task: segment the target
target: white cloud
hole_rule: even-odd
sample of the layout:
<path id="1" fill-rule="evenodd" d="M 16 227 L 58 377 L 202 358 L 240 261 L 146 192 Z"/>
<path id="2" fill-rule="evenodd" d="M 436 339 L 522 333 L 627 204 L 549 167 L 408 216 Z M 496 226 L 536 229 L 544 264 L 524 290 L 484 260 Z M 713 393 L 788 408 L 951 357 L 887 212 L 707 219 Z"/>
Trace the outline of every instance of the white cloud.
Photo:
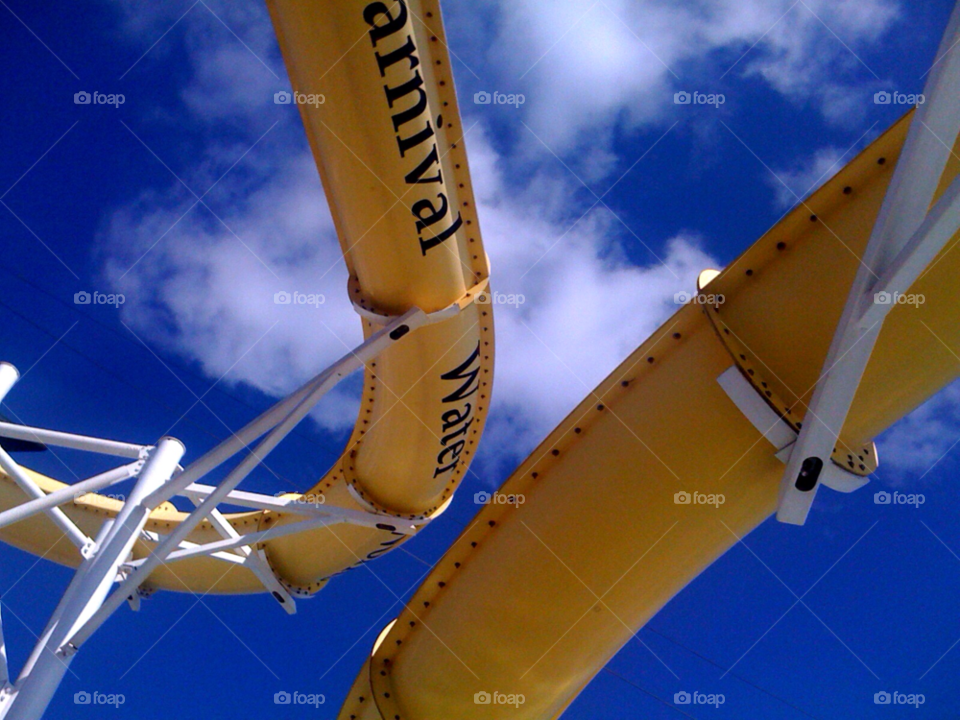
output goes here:
<path id="1" fill-rule="evenodd" d="M 730 0 L 665 3 L 654 0 L 600 0 L 591 4 L 570 0 L 513 0 L 500 3 L 473 3 L 449 8 L 453 38 L 464 43 L 462 56 L 471 71 L 460 75 L 470 85 L 483 89 L 525 93 L 527 100 L 520 114 L 536 134 L 558 154 L 569 154 L 586 142 L 593 148 L 607 149 L 617 128 L 633 129 L 676 113 L 672 95 L 676 89 L 724 92 L 733 103 L 731 83 L 738 75 L 762 78 L 774 90 L 797 102 L 814 102 L 829 120 L 849 122 L 857 108 L 866 108 L 868 94 L 854 86 L 854 79 L 873 73 L 859 61 L 856 50 L 879 40 L 899 14 L 896 0 L 805 0 Z M 492 40 L 477 36 L 477 27 L 490 29 Z M 528 136 L 524 141 L 536 151 L 538 143 Z"/>
<path id="2" fill-rule="evenodd" d="M 521 193 L 507 189 L 502 174 L 502 161 L 482 135 L 469 137 L 471 166 L 485 243 L 492 265 L 492 286 L 495 291 L 524 296 L 525 302 L 517 307 L 506 305 L 496 307 L 497 365 L 493 408 L 496 414 L 510 420 L 510 433 L 522 432 L 524 447 L 543 436 L 677 308 L 672 299 L 676 291 L 694 289 L 697 274 L 706 267 L 716 267 L 716 261 L 700 250 L 695 237 L 674 237 L 667 245 L 663 261 L 640 267 L 627 263 L 616 239 L 626 233 L 608 210 L 595 210 L 582 217 L 558 217 L 540 195 L 544 186 L 532 183 L 534 190 Z M 574 188 L 560 184 L 547 191 L 555 197 Z"/>
<path id="3" fill-rule="evenodd" d="M 772 171 L 777 177 L 770 176 L 768 180 L 775 193 L 776 204 L 781 208 L 786 209 L 794 206 L 807 197 L 843 168 L 845 152 L 835 147 L 827 147 L 819 150 L 813 155 L 792 168 Z"/>
<path id="4" fill-rule="evenodd" d="M 226 226 L 200 206 L 177 222 L 190 203 L 159 204 L 152 193 L 114 214 L 103 232 L 106 274 L 112 286 L 125 293 L 124 318 L 139 332 L 200 363 L 215 378 L 229 371 L 227 382 L 243 382 L 275 396 L 289 391 L 334 360 L 361 340 L 360 325 L 346 298 L 346 273 L 312 159 L 303 149 L 239 206 L 221 214 Z M 502 414 L 516 445 L 528 446 L 548 431 L 674 310 L 673 293 L 694 287 L 697 272 L 717 263 L 697 248 L 695 239 L 681 237 L 669 242 L 663 264 L 635 267 L 623 260 L 615 239 L 621 232 L 618 221 L 606 210 L 594 210 L 582 218 L 556 216 L 540 193 L 570 194 L 572 187 L 557 181 L 530 184 L 535 189 L 519 195 L 505 189 L 497 155 L 477 129 L 470 139 L 470 152 L 486 248 L 494 269 L 494 290 L 525 296 L 521 307 L 496 306 L 497 350 L 495 417 Z M 328 427 L 344 427 L 354 422 L 355 406 L 344 393 L 325 401 L 319 420 Z M 272 295 L 280 290 L 323 293 L 327 301 L 319 309 L 276 305 Z M 233 195 L 230 175 L 222 181 L 224 196 Z"/>
<path id="5" fill-rule="evenodd" d="M 141 335 L 189 358 L 199 361 L 208 375 L 217 378 L 229 371 L 225 382 L 244 382 L 274 396 L 288 393 L 362 341 L 360 324 L 346 297 L 347 275 L 312 157 L 302 149 L 277 168 L 265 184 L 248 194 L 244 203 L 219 214 L 226 226 L 201 206 L 183 215 L 192 202 L 160 203 L 150 192 L 137 203 L 113 213 L 101 236 L 105 275 L 112 286 L 127 295 L 122 317 Z M 319 407 L 316 418 L 325 425 L 338 428 L 353 425 L 357 401 L 346 391 L 333 392 Z M 282 291 L 324 295 L 324 304 L 317 306 L 277 305 L 273 294 Z M 221 181 L 227 197 L 244 181 Z"/>
<path id="6" fill-rule="evenodd" d="M 149 339 L 198 362 L 214 378 L 230 370 L 227 382 L 243 382 L 274 395 L 285 393 L 342 354 L 343 345 L 360 342 L 360 326 L 345 297 L 346 274 L 322 191 L 295 112 L 283 114 L 280 125 L 206 199 L 231 230 L 201 206 L 173 225 L 194 200 L 171 182 L 173 201 L 149 191 L 105 220 L 100 239 L 104 273 L 128 298 L 123 318 Z M 589 206 L 575 200 L 580 185 L 544 150 L 525 130 L 522 140 L 487 136 L 492 117 L 469 105 L 463 110 L 481 121 L 467 139 L 486 247 L 492 259 L 494 290 L 526 296 L 522 307 L 497 307 L 497 371 L 492 444 L 525 452 L 674 310 L 673 293 L 693 288 L 698 271 L 717 263 L 700 249 L 695 234 L 650 239 L 664 260 L 637 267 L 626 260 L 620 241 L 631 236 L 603 205 L 578 218 Z M 524 80 L 532 86 L 520 117 L 551 147 L 582 150 L 576 171 L 590 182 L 606 175 L 617 161 L 613 140 L 618 128 L 660 121 L 673 111 L 672 92 L 679 84 L 665 64 L 683 77 L 718 76 L 755 42 L 759 42 L 733 72 L 757 75 L 791 98 L 824 97 L 819 78 L 844 67 L 850 56 L 811 14 L 799 7 L 771 29 L 790 4 L 752 0 L 672 5 L 612 0 L 585 7 L 571 1 L 520 0 L 446 7 L 452 38 L 463 37 L 465 24 L 481 18 L 483 32 L 453 48 L 471 67 L 485 70 L 477 89 L 524 90 L 510 85 L 543 55 Z M 200 5 L 180 22 L 193 75 L 181 94 L 192 124 L 210 131 L 206 151 L 196 164 L 197 192 L 210 185 L 264 131 L 274 116 L 264 117 L 278 83 L 264 62 L 287 83 L 264 9 L 210 5 L 247 47 Z M 807 0 L 809 6 L 850 46 L 876 40 L 895 16 L 893 0 L 829 3 Z M 146 48 L 178 18 L 165 10 L 146 14 L 139 7 L 128 15 L 127 33 Z M 343 390 L 324 401 L 317 419 L 328 427 L 346 427 L 355 420 L 355 398 Z M 272 295 L 280 289 L 323 293 L 327 303 L 319 310 L 274 305 Z M 828 149 L 788 176 L 800 186 L 833 158 Z M 219 141 L 224 120 L 247 138 L 246 144 Z M 146 59 L 140 73 L 158 72 Z M 146 258 L 129 268 L 151 246 Z"/>
<path id="7" fill-rule="evenodd" d="M 880 438 L 878 452 L 881 463 L 880 474 L 886 481 L 891 479 L 884 471 L 884 467 L 893 469 L 895 481 L 915 480 L 946 460 L 951 452 L 957 452 L 956 445 L 960 439 L 960 380 L 950 385 L 895 425 Z"/>
<path id="8" fill-rule="evenodd" d="M 150 49 L 129 71 L 126 82 L 133 84 L 134 92 L 147 93 L 148 89 L 135 87 L 148 82 L 152 73 L 163 72 L 163 64 L 169 62 L 171 51 L 179 52 L 180 42 L 191 60 L 192 77 L 181 93 L 184 104 L 202 120 L 245 124 L 252 121 L 268 106 L 273 106 L 273 92 L 289 88 L 289 81 L 281 59 L 267 9 L 264 3 L 232 3 L 216 0 L 176 8 L 164 3 L 152 5 L 148 8 L 133 0 L 114 0 L 121 14 L 123 38 L 129 41 L 135 52 L 131 59 Z"/>

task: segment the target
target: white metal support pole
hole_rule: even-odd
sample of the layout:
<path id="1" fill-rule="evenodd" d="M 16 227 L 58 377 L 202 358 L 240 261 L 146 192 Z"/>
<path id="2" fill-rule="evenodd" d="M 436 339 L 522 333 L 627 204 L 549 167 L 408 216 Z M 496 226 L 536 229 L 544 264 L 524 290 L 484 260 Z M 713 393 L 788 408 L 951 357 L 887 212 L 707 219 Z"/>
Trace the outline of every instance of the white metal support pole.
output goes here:
<path id="1" fill-rule="evenodd" d="M 126 465 L 97 475 L 75 484 L 70 485 L 39 498 L 20 504 L 0 513 L 0 528 L 13 524 L 42 511 L 64 504 L 85 494 L 94 492 L 105 487 L 121 482 L 137 475 L 144 463 L 139 462 Z"/>
<path id="2" fill-rule="evenodd" d="M 69 606 L 81 583 L 83 578 L 89 571 L 93 561 L 93 557 L 86 559 L 81 563 L 51 616 L 41 636 L 20 672 L 19 681 L 28 676 L 42 654 L 52 652 L 47 643 L 51 635 L 55 630 L 65 608 Z M 101 527 L 95 539 L 101 543 L 108 535 L 115 521 L 111 518 L 105 521 Z M 0 714 L 0 717 L 6 718 L 6 714 Z"/>
<path id="3" fill-rule="evenodd" d="M 75 649 L 66 644 L 76 629 L 84 624 L 101 606 L 117 576 L 119 567 L 127 558 L 147 520 L 150 510 L 143 502 L 146 497 L 170 480 L 184 451 L 183 444 L 172 438 L 163 438 L 150 454 L 135 486 L 111 526 L 105 533 L 93 558 L 80 569 L 57 611 L 59 615 L 44 638 L 43 647 L 35 649 L 34 656 L 17 681 L 16 691 L 3 720 L 40 720 L 67 670 Z"/>
<path id="4" fill-rule="evenodd" d="M 139 445 L 32 427 L 6 422 L 0 422 L 0 437 L 37 442 L 62 447 L 134 459 L 139 458 L 148 447 Z"/>
<path id="5" fill-rule="evenodd" d="M 960 223 L 960 177 L 954 179 L 929 213 L 921 226 L 867 293 L 867 302 L 859 321 L 862 328 L 869 328 L 882 321 L 897 304 L 896 296 L 905 294 L 956 233 Z M 883 302 L 868 302 L 884 294 Z"/>
<path id="6" fill-rule="evenodd" d="M 331 518 L 339 522 L 365 527 L 375 527 L 379 529 L 406 534 L 414 534 L 418 526 L 425 524 L 430 520 L 400 520 L 395 517 L 322 504 L 308 503 L 296 498 L 282 498 L 250 492 L 234 490 L 225 496 L 224 503 L 255 509 L 313 517 Z M 206 497 L 217 489 L 212 486 L 192 484 L 182 494 Z"/>
<path id="7" fill-rule="evenodd" d="M 960 51 L 951 51 L 960 38 L 960 5 L 958 1 L 951 16 L 925 89 L 925 102 L 915 113 L 899 160 L 834 335 L 820 378 L 804 418 L 803 426 L 781 482 L 777 518 L 782 522 L 801 525 L 805 522 L 816 493 L 820 474 L 831 456 L 882 326 L 882 315 L 873 325 L 864 327 L 861 322 L 868 304 L 874 301 L 870 292 L 888 269 L 904 262 L 901 253 L 924 222 L 960 129 Z"/>
<path id="8" fill-rule="evenodd" d="M 248 448 L 250 444 L 285 421 L 302 406 L 305 399 L 310 398 L 312 407 L 327 392 L 345 377 L 376 357 L 388 347 L 404 338 L 412 331 L 435 320 L 416 307 L 394 319 L 390 324 L 373 334 L 359 346 L 309 381 L 291 395 L 273 406 L 243 428 L 190 464 L 175 480 L 147 500 L 147 504 L 154 507 L 176 495 L 230 458 Z"/>
<path id="9" fill-rule="evenodd" d="M 66 515 L 59 507 L 53 507 L 42 510 L 81 551 L 85 557 L 91 554 L 94 550 L 93 541 L 84 534 Z M 0 468 L 15 481 L 20 488 L 29 496 L 35 500 L 41 500 L 47 496 L 43 491 L 2 447 L 0 447 Z"/>
<path id="10" fill-rule="evenodd" d="M 188 558 L 211 554 L 286 536 L 326 526 L 339 524 L 337 518 L 312 518 L 285 525 L 281 525 L 265 530 L 256 531 L 234 538 L 229 538 L 198 545 L 181 546 L 165 555 L 164 562 L 169 563 Z M 144 572 L 143 568 L 150 563 L 151 556 L 130 562 L 129 566 L 137 569 L 137 574 Z M 84 633 L 78 633 L 78 638 L 85 640 L 89 634 L 84 627 Z M 238 559 L 242 564 L 243 558 L 238 555 Z M 123 594 L 122 586 L 118 594 Z"/>

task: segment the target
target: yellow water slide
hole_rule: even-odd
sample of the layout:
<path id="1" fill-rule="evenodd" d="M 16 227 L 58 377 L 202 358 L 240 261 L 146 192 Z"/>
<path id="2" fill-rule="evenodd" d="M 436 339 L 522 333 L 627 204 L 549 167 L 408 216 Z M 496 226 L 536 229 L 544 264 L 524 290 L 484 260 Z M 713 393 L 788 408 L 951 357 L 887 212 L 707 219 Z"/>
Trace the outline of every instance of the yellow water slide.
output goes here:
<path id="1" fill-rule="evenodd" d="M 523 496 L 523 504 L 487 504 L 436 566 L 396 619 L 384 629 L 342 708 L 340 719 L 556 719 L 595 675 L 651 617 L 710 564 L 775 511 L 784 467 L 773 447 L 717 381 L 729 369 L 794 431 L 799 429 L 910 124 L 910 115 L 898 122 L 808 200 L 796 208 L 716 277 L 705 275 L 704 295 L 723 296 L 723 303 L 684 306 L 635 351 L 566 418 L 500 488 L 501 497 Z M 960 285 L 960 254 L 953 238 L 908 291 L 925 297 L 922 305 L 897 305 L 888 316 L 840 436 L 833 461 L 855 475 L 867 475 L 878 461 L 871 440 L 960 374 Z M 956 149 L 941 180 L 939 195 L 960 170 Z M 684 493 L 724 497 L 723 504 L 689 504 Z"/>
<path id="2" fill-rule="evenodd" d="M 503 485 L 499 493 L 525 502 L 486 505 L 437 565 L 397 619 L 384 629 L 344 703 L 341 719 L 556 718 L 630 637 L 693 578 L 776 510 L 784 463 L 718 379 L 730 371 L 794 432 L 799 430 L 911 122 L 908 115 L 717 276 L 703 275 L 704 292 L 724 301 L 681 308 L 573 411 Z M 330 205 L 350 275 L 349 290 L 368 338 L 413 307 L 446 319 L 415 329 L 367 364 L 357 426 L 340 460 L 306 495 L 323 495 L 326 507 L 371 512 L 420 526 L 446 508 L 476 449 L 491 398 L 494 332 L 490 307 L 481 301 L 488 279 L 443 28 L 436 0 L 332 1 L 267 0 L 297 98 L 323 95 L 323 103 L 298 103 Z M 886 321 L 837 443 L 832 461 L 855 476 L 867 476 L 878 463 L 873 438 L 960 374 L 960 291 L 954 282 L 960 263 L 953 239 L 909 290 L 926 302 L 894 307 Z M 379 555 L 409 537 L 384 522 L 382 528 L 340 524 L 260 542 L 273 571 L 293 594 L 313 594 L 334 574 Z M 242 566 L 227 574 L 215 558 L 195 556 L 152 571 L 149 587 L 204 592 L 262 592 L 262 580 Z M 36 515 L 0 529 L 1 540 L 67 565 L 78 565 L 79 554 L 47 517 Z M 61 508 L 91 538 L 123 503 L 90 493 Z M 240 533 L 282 527 L 303 516 L 270 510 L 228 515 L 226 520 Z M 168 535 L 186 516 L 167 503 L 151 512 L 146 530 Z M 11 478 L 0 475 L 0 511 L 28 499 Z M 200 544 L 219 540 L 223 530 L 205 520 L 186 540 Z M 725 497 L 719 506 L 683 502 L 685 493 Z M 941 179 L 940 193 L 960 170 L 955 153 Z M 65 487 L 48 477 L 30 475 L 46 493 Z M 133 548 L 134 559 L 147 557 L 152 543 L 140 538 Z"/>
<path id="3" fill-rule="evenodd" d="M 303 489 L 310 503 L 322 496 L 325 507 L 380 513 L 421 525 L 447 507 L 475 452 L 489 407 L 494 353 L 491 305 L 483 302 L 489 269 L 480 236 L 446 42 L 436 2 L 303 2 L 271 0 L 269 6 L 307 135 L 318 166 L 350 276 L 348 292 L 361 317 L 366 338 L 413 307 L 430 314 L 454 308 L 447 319 L 416 329 L 366 365 L 360 415 L 343 456 L 314 487 Z M 261 542 L 270 566 L 291 593 L 302 596 L 316 592 L 333 575 L 388 550 L 410 536 L 385 528 L 341 524 Z M 235 566 L 228 573 L 216 559 L 197 556 L 159 567 L 149 577 L 147 587 L 217 593 L 263 592 L 263 583 L 246 568 Z M 82 558 L 52 521 L 41 514 L 0 529 L 1 540 L 64 565 L 76 566 Z M 115 517 L 123 503 L 91 492 L 61 507 L 86 535 L 94 538 L 105 519 Z M 261 511 L 226 515 L 227 521 L 240 533 L 275 528 L 304 518 L 291 512 Z M 151 513 L 145 530 L 168 535 L 186 516 L 167 502 Z M 29 499 L 10 476 L 0 474 L 0 509 L 8 509 Z M 186 540 L 204 544 L 221 539 L 217 529 L 205 520 Z M 48 494 L 65 486 L 32 472 L 29 476 Z M 154 545 L 140 538 L 133 549 L 133 559 L 146 557 Z M 324 102 L 298 102 L 310 94 Z"/>

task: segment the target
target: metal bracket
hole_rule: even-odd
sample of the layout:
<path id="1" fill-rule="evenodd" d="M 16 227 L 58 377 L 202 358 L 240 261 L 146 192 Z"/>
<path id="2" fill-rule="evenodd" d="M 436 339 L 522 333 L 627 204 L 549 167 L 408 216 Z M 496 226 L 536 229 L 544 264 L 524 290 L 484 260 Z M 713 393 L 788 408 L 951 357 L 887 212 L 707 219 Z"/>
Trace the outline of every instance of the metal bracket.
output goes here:
<path id="1" fill-rule="evenodd" d="M 488 302 L 486 293 L 489 283 L 489 279 L 483 279 L 465 292 L 457 301 L 442 309 L 434 312 L 425 314 L 427 324 L 431 324 L 444 321 L 454 317 L 471 304 Z M 348 296 L 353 299 L 352 304 L 355 312 L 364 319 L 381 326 L 385 326 L 396 320 L 398 316 L 386 315 L 375 311 L 363 296 L 359 283 L 355 278 L 351 277 L 348 283 Z"/>
<path id="2" fill-rule="evenodd" d="M 793 413 L 793 409 L 775 389 L 777 385 L 769 375 L 768 371 L 749 349 L 739 342 L 735 333 L 729 328 L 719 314 L 709 312 L 709 308 L 703 309 L 722 342 L 727 349 L 745 381 L 749 383 L 760 400 L 764 401 L 792 432 L 794 441 L 802 430 L 803 424 Z M 875 446 L 872 442 L 865 445 L 855 443 L 845 438 L 840 438 L 836 442 L 829 457 L 834 463 L 856 475 L 868 476 L 877 469 L 877 458 Z"/>
<path id="3" fill-rule="evenodd" d="M 738 367 L 734 364 L 718 377 L 717 381 L 736 406 L 758 431 L 776 448 L 775 457 L 783 463 L 788 462 L 795 448 L 798 435 L 792 426 L 778 414 L 756 390 L 752 383 L 746 379 Z M 830 460 L 819 471 L 819 482 L 836 491 L 844 493 L 850 493 L 864 486 L 869 482 L 870 478 L 848 471 L 834 460 Z M 875 448 L 872 456 L 876 458 Z"/>

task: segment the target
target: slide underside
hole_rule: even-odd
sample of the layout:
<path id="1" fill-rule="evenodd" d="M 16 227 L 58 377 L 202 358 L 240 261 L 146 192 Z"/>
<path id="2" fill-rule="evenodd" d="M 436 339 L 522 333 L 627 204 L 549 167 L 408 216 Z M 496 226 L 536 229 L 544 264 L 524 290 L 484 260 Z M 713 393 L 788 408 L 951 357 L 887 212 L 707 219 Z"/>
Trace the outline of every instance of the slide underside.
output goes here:
<path id="1" fill-rule="evenodd" d="M 348 292 L 361 313 L 365 337 L 414 306 L 430 314 L 458 303 L 463 307 L 456 317 L 417 329 L 367 365 L 358 421 L 341 459 L 305 495 L 323 495 L 325 506 L 374 511 L 408 519 L 428 519 L 442 512 L 462 478 L 479 442 L 489 403 L 493 363 L 492 305 L 473 302 L 488 281 L 489 269 L 480 236 L 459 115 L 438 3 L 434 0 L 383 3 L 268 1 L 294 92 L 291 103 L 298 106 L 319 169 L 350 276 Z M 261 543 L 271 567 L 293 594 L 314 594 L 333 575 L 388 551 L 409 535 L 342 523 Z M 245 568 L 201 556 L 158 568 L 147 582 L 152 588 L 209 593 L 264 592 L 260 581 Z M 81 556 L 46 516 L 39 515 L 0 530 L 0 540 L 64 565 L 77 566 Z M 123 506 L 121 502 L 90 493 L 62 507 L 65 513 L 90 537 Z M 239 532 L 265 530 L 303 519 L 298 515 L 252 511 L 226 517 Z M 152 513 L 145 530 L 165 534 L 186 516 L 167 502 Z M 10 478 L 0 473 L 0 511 L 28 499 Z M 188 539 L 199 544 L 221 539 L 206 521 Z M 31 475 L 46 492 L 62 488 L 63 484 L 35 473 Z M 146 557 L 152 545 L 138 540 L 133 558 Z M 322 104 L 297 103 L 297 95 L 325 97 Z M 303 332 L 322 332 L 322 328 L 304 327 Z"/>
<path id="2" fill-rule="evenodd" d="M 347 699 L 340 718 L 425 720 L 436 718 L 556 718 L 623 644 L 682 588 L 775 510 L 783 463 L 716 382 L 733 365 L 794 428 L 801 422 L 910 123 L 909 115 L 894 125 L 824 187 L 780 222 L 708 285 L 707 292 L 725 297 L 717 306 L 686 305 L 645 342 L 566 418 L 504 484 L 500 493 L 525 495 L 523 505 L 488 504 L 446 554 L 397 619 L 384 630 Z M 489 280 L 437 0 L 304 2 L 267 0 L 295 92 L 325 96 L 323 105 L 299 104 L 349 270 L 351 299 L 362 309 L 367 337 L 379 327 L 372 313 L 393 317 L 415 306 L 431 313 L 460 302 L 465 308 L 452 319 L 419 329 L 368 364 L 358 422 L 342 458 L 308 493 L 323 494 L 326 504 L 414 519 L 434 517 L 449 503 L 477 446 L 489 404 L 493 363 L 492 306 L 468 302 Z M 869 472 L 873 438 L 960 375 L 960 290 L 955 281 L 960 260 L 952 240 L 909 292 L 925 296 L 922 306 L 897 305 L 888 317 L 838 442 L 837 460 L 855 472 Z M 295 594 L 313 594 L 333 575 L 394 547 L 404 538 L 389 531 L 339 525 L 261 543 L 275 572 Z M 222 593 L 261 592 L 262 584 L 244 568 L 194 557 L 156 570 L 148 582 L 154 588 Z M 80 556 L 46 517 L 36 516 L 0 531 L 1 540 L 65 565 L 77 565 Z M 87 494 L 62 508 L 91 537 L 122 503 Z M 242 532 L 297 521 L 296 515 L 256 511 L 227 517 Z M 145 529 L 164 534 L 185 517 L 168 503 L 153 512 Z M 722 493 L 727 500 L 719 507 L 675 503 L 676 492 Z M 525 696 L 521 706 L 475 704 L 476 693 L 496 691 Z M 0 476 L 0 511 L 27 499 L 10 479 Z M 206 522 L 188 538 L 199 543 L 220 539 Z M 955 153 L 941 180 L 941 192 L 960 170 Z M 50 478 L 33 476 L 47 492 L 63 486 Z M 139 540 L 133 557 L 145 557 L 151 546 Z"/>
<path id="3" fill-rule="evenodd" d="M 848 292 L 909 127 L 908 114 L 810 198 L 794 210 L 707 285 L 704 293 L 724 295 L 724 302 L 714 307 L 684 306 L 631 355 L 566 418 L 500 488 L 501 495 L 524 495 L 523 505 L 488 504 L 446 553 L 395 621 L 384 630 L 343 706 L 340 718 L 427 720 L 432 718 L 538 720 L 558 717 L 594 676 L 651 617 L 710 564 L 775 511 L 784 464 L 774 457 L 774 448 L 745 417 L 716 381 L 732 365 L 794 427 L 802 421 Z M 835 460 L 850 470 L 869 472 L 873 438 L 960 375 L 960 287 L 956 281 L 960 262 L 954 237 L 909 292 L 924 295 L 924 305 L 897 305 L 888 316 L 841 435 Z M 723 493 L 726 502 L 718 507 L 675 503 L 676 492 Z M 522 705 L 474 703 L 477 692 L 524 695 Z M 960 170 L 955 152 L 941 180 L 940 193 Z"/>

